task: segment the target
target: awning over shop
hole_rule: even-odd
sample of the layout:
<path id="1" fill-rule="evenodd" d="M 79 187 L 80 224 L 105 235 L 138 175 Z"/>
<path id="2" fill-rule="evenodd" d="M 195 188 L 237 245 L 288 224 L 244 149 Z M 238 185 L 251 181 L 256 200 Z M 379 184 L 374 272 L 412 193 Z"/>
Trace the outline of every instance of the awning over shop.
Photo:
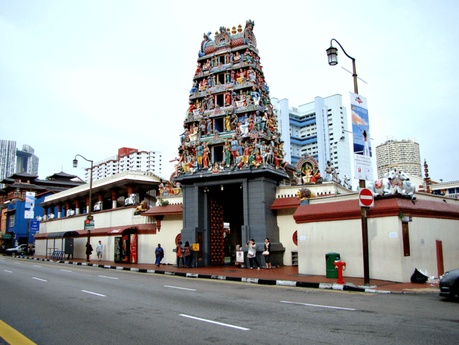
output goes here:
<path id="1" fill-rule="evenodd" d="M 128 226 L 130 227 L 123 227 L 113 228 L 107 232 L 107 235 L 110 236 L 122 235 L 124 231 L 129 232 L 135 232 L 137 231 L 137 227 L 133 226 Z"/>

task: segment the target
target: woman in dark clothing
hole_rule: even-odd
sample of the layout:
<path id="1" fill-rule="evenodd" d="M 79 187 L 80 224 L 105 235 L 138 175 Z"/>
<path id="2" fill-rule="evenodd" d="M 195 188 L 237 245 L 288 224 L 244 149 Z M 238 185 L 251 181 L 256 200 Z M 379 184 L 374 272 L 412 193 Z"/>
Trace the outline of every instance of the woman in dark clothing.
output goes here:
<path id="1" fill-rule="evenodd" d="M 264 251 L 263 255 L 265 259 L 265 268 L 268 269 L 272 268 L 270 260 L 270 243 L 269 238 L 266 238 L 265 240 L 264 247 Z M 267 253 L 267 254 L 264 253 L 268 252 Z"/>

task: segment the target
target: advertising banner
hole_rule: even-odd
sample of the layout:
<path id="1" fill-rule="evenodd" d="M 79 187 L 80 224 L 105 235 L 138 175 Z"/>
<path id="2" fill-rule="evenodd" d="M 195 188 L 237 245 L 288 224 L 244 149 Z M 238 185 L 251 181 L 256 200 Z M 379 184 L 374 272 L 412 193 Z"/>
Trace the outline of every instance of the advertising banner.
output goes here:
<path id="1" fill-rule="evenodd" d="M 372 152 L 370 140 L 370 132 L 368 110 L 366 98 L 357 94 L 350 92 L 351 102 L 351 111 L 352 123 L 353 141 L 354 161 L 355 165 L 354 168 L 355 178 L 361 180 L 373 180 L 373 172 L 371 162 Z"/>
<path id="2" fill-rule="evenodd" d="M 25 207 L 24 218 L 27 219 L 33 219 L 34 217 L 34 211 L 35 197 L 36 193 L 34 192 L 26 192 L 25 195 Z"/>
<path id="3" fill-rule="evenodd" d="M 138 246 L 137 238 L 137 234 L 131 234 L 130 237 L 130 242 L 131 258 L 130 262 L 133 263 L 137 263 L 137 244 Z"/>
<path id="4" fill-rule="evenodd" d="M 35 192 L 26 192 L 25 195 L 25 208 L 28 209 L 32 209 L 34 208 L 35 200 Z"/>

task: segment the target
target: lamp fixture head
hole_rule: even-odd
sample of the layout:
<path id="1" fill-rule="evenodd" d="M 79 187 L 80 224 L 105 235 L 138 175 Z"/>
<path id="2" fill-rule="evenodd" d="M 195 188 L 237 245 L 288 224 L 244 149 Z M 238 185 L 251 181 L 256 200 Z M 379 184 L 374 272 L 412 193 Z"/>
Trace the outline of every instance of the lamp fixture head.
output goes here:
<path id="1" fill-rule="evenodd" d="M 329 46 L 331 47 L 326 50 L 328 58 L 328 62 L 330 66 L 334 66 L 338 64 L 338 60 L 337 57 L 338 53 L 338 49 L 332 46 Z"/>

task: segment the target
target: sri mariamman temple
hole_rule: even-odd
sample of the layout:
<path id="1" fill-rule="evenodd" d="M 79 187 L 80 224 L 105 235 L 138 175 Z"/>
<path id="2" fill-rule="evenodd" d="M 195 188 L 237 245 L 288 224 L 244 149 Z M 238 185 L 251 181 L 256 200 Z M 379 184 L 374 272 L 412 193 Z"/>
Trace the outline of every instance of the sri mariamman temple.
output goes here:
<path id="1" fill-rule="evenodd" d="M 254 21 L 248 20 L 244 29 L 231 30 L 221 26 L 212 41 L 209 33 L 204 35 L 198 55 L 197 67 L 194 73 L 179 151 L 174 180 L 182 185 L 184 206 L 182 240 L 200 243 L 203 264 L 223 264 L 226 249 L 245 243 L 252 237 L 259 243 L 263 243 L 266 236 L 270 238 L 274 257 L 277 249 L 284 249 L 279 243 L 279 230 L 276 223 L 276 218 L 270 207 L 275 198 L 276 187 L 281 180 L 288 178 L 285 168 L 288 162 L 284 161 L 284 154 L 276 116 L 271 103 L 268 84 L 265 79 L 254 32 Z M 227 232 L 222 231 L 224 223 L 230 224 Z"/>
<path id="2" fill-rule="evenodd" d="M 247 241 L 254 239 L 259 263 L 264 264 L 263 247 L 266 237 L 271 241 L 270 259 L 273 267 L 281 265 L 298 265 L 298 274 L 325 275 L 326 259 L 338 255 L 347 263 L 346 276 L 361 277 L 363 273 L 362 230 L 362 209 L 359 205 L 359 195 L 351 190 L 348 175 L 341 184 L 337 169 L 328 162 L 319 162 L 325 167 L 322 176 L 315 158 L 303 155 L 294 166 L 286 161 L 281 134 L 289 135 L 288 130 L 279 128 L 278 115 L 273 107 L 254 33 L 254 21 L 248 20 L 244 28 L 221 28 L 213 36 L 205 33 L 199 48 L 196 71 L 192 71 L 192 87 L 188 96 L 188 106 L 183 123 L 174 172 L 169 182 L 153 174 L 140 171 L 127 171 L 92 183 L 92 202 L 87 183 L 58 193 L 51 193 L 36 203 L 45 209 L 39 233 L 35 234 L 36 254 L 59 259 L 66 256 L 84 257 L 88 234 L 95 241 L 101 241 L 106 249 L 104 257 L 115 262 L 138 263 L 155 263 L 154 251 L 159 243 L 164 249 L 163 265 L 176 263 L 176 254 L 173 250 L 179 242 L 193 244 L 192 267 L 239 264 L 242 268 L 247 261 Z M 375 196 L 374 206 L 367 209 L 370 271 L 372 279 L 408 281 L 415 268 L 424 269 L 439 277 L 444 271 L 444 267 L 457 262 L 459 201 L 421 191 L 401 171 L 393 171 L 380 181 L 368 185 Z M 94 229 L 89 232 L 82 227 L 91 208 Z"/>

